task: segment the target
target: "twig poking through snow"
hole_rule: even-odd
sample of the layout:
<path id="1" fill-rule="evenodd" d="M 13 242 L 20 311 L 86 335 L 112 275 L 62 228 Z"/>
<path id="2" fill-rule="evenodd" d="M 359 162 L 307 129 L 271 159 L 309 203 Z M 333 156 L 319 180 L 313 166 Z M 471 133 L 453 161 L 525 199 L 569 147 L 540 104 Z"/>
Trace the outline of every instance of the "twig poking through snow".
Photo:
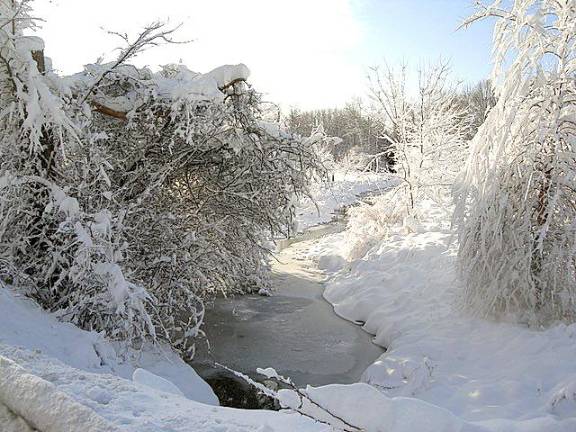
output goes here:
<path id="1" fill-rule="evenodd" d="M 332 427 L 336 427 L 346 432 L 361 432 L 364 430 L 349 423 L 339 416 L 333 413 L 310 398 L 308 394 L 295 386 L 291 379 L 278 374 L 273 368 L 264 368 L 266 369 L 257 368 L 257 373 L 267 378 L 286 385 L 299 396 L 299 407 L 293 407 L 282 403 L 282 399 L 278 393 L 262 384 L 255 381 L 248 376 L 242 373 L 218 363 L 215 363 L 216 366 L 224 369 L 238 377 L 244 380 L 265 395 L 272 398 L 277 401 L 282 407 L 291 409 L 298 413 L 315 421 Z M 303 410 L 304 401 L 308 401 L 312 405 L 344 425 L 344 428 L 335 425 L 328 421 L 322 420 Z"/>

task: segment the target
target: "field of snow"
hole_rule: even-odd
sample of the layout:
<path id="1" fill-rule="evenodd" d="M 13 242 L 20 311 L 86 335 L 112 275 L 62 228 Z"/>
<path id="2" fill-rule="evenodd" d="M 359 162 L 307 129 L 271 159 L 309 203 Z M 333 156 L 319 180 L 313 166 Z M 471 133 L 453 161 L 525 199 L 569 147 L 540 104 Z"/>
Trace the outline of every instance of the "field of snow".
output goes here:
<path id="1" fill-rule="evenodd" d="M 411 230 L 399 227 L 384 234 L 373 231 L 354 229 L 325 238 L 318 242 L 296 246 L 294 253 L 316 258 L 319 264 L 329 275 L 324 295 L 341 317 L 363 324 L 363 328 L 374 336 L 374 342 L 388 349 L 366 372 L 361 379 L 391 397 L 410 397 L 436 405 L 484 430 L 501 431 L 576 431 L 576 324 L 569 325 L 559 324 L 547 329 L 532 329 L 505 322 L 493 322 L 472 318 L 457 307 L 458 286 L 455 275 L 455 247 L 447 213 L 428 201 L 421 210 L 422 222 L 411 226 Z M 367 252 L 358 257 L 358 249 Z"/>

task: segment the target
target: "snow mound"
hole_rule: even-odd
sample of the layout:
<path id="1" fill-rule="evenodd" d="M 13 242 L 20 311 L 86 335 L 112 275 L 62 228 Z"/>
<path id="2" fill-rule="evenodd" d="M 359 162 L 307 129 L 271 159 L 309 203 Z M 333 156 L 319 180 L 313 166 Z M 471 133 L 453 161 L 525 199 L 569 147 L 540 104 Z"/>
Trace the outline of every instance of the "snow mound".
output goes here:
<path id="1" fill-rule="evenodd" d="M 325 410 L 336 415 L 342 420 L 336 426 L 346 429 L 346 423 L 359 427 L 364 432 L 462 432 L 465 423 L 443 408 L 437 407 L 420 400 L 408 398 L 389 398 L 371 386 L 363 383 L 347 385 L 330 385 L 317 388 L 307 387 L 305 392 L 313 403 L 305 400 L 301 410 L 323 421 L 335 423 L 333 418 Z M 299 399 L 291 390 L 281 390 L 283 404 L 294 404 L 295 409 L 299 404 Z M 324 407 L 321 411 L 318 406 Z"/>
<path id="2" fill-rule="evenodd" d="M 144 374 L 145 385 L 109 374 L 92 373 L 73 368 L 60 361 L 36 352 L 0 344 L 0 355 L 11 360 L 0 361 L 0 406 L 5 405 L 10 411 L 0 409 L 0 419 L 15 412 L 28 420 L 38 421 L 40 432 L 106 432 L 110 431 L 143 432 L 188 432 L 192 431 L 221 432 L 243 432 L 265 430 L 272 432 L 327 432 L 326 428 L 320 427 L 314 422 L 299 415 L 257 410 L 245 411 L 206 405 L 166 391 L 156 389 L 157 377 L 150 379 L 150 374 Z M 148 386 L 153 380 L 154 387 Z M 3 423 L 0 430 L 5 431 Z"/>
<path id="3" fill-rule="evenodd" d="M 100 417 L 90 409 L 80 404 L 62 392 L 58 391 L 54 385 L 36 376 L 30 374 L 14 362 L 0 355 L 0 405 L 4 406 L 11 412 L 22 419 L 35 429 L 44 432 L 82 431 L 89 432 L 112 432 L 118 430 Z"/>
<path id="4" fill-rule="evenodd" d="M 327 254 L 329 255 L 324 255 L 319 258 L 318 263 L 318 268 L 321 270 L 325 270 L 331 272 L 336 271 L 340 269 L 345 265 L 347 261 L 343 257 L 339 255 L 333 255 Z"/>
<path id="5" fill-rule="evenodd" d="M 187 398 L 211 405 L 219 405 L 218 399 L 208 384 L 199 377 L 197 373 L 176 354 L 167 347 L 159 345 L 155 347 L 146 347 L 136 356 L 122 356 L 117 353 L 114 345 L 97 333 L 82 330 L 71 324 L 58 321 L 56 317 L 42 310 L 33 301 L 17 295 L 9 289 L 0 287 L 0 355 L 4 355 L 10 347 L 18 347 L 57 359 L 72 367 L 89 372 L 118 375 L 123 378 L 132 379 L 135 370 L 141 368 L 170 382 L 177 382 L 180 390 Z"/>
<path id="6" fill-rule="evenodd" d="M 207 73 L 206 76 L 214 79 L 219 89 L 223 89 L 236 82 L 241 81 L 247 81 L 250 75 L 250 70 L 246 65 L 242 64 L 238 64 L 236 65 L 226 65 L 220 66 Z"/>
<path id="7" fill-rule="evenodd" d="M 564 381 L 558 384 L 552 391 L 547 405 L 548 411 L 557 415 L 564 417 L 576 417 L 576 374 L 569 377 Z"/>
<path id="8" fill-rule="evenodd" d="M 184 395 L 177 386 L 170 381 L 151 373 L 146 370 L 141 368 L 137 368 L 134 372 L 132 378 L 133 382 L 141 384 L 160 391 L 177 395 L 184 396 Z"/>

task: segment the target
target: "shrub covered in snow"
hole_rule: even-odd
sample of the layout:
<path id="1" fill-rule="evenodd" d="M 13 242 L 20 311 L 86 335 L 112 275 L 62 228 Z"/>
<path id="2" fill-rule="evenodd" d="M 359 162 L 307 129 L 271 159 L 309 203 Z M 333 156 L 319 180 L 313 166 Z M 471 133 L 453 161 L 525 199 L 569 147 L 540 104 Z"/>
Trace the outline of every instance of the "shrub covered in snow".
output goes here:
<path id="1" fill-rule="evenodd" d="M 576 315 L 576 191 L 574 154 L 576 146 L 576 8 L 573 1 L 551 1 L 515 0 L 509 8 L 504 8 L 499 0 L 488 6 L 480 5 L 477 13 L 467 23 L 489 17 L 496 17 L 493 79 L 499 99 L 473 141 L 471 157 L 461 183 L 457 221 L 460 226 L 460 260 L 462 277 L 466 284 L 465 303 L 474 311 L 484 314 L 504 315 L 510 313 L 523 320 L 573 320 Z"/>
<path id="2" fill-rule="evenodd" d="M 137 344 L 147 337 L 167 339 L 175 347 L 192 354 L 191 337 L 197 335 L 204 311 L 202 300 L 217 293 L 244 292 L 266 284 L 268 251 L 264 246 L 270 235 L 288 231 L 294 216 L 294 195 L 307 194 L 308 180 L 320 166 L 309 141 L 294 136 L 261 119 L 259 95 L 247 83 L 249 71 L 245 65 L 223 66 L 205 74 L 194 73 L 182 65 L 166 66 L 157 73 L 127 63 L 144 48 L 170 40 L 172 32 L 157 23 L 145 29 L 134 41 L 128 39 L 115 62 L 89 65 L 81 73 L 65 79 L 53 74 L 43 56 L 41 40 L 21 34 L 24 27 L 34 26 L 28 18 L 28 1 L 2 10 L 0 33 L 0 125 L 3 131 L 0 142 L 0 275 L 53 311 L 84 328 L 104 331 L 108 336 Z"/>

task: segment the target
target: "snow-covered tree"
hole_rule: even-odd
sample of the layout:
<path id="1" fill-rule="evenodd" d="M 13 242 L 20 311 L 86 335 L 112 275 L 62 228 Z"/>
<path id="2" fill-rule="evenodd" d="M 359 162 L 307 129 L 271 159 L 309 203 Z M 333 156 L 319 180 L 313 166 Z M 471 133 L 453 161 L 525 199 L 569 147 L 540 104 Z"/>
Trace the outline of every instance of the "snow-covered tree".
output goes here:
<path id="1" fill-rule="evenodd" d="M 319 124 L 305 140 L 315 152 L 321 164 L 325 167 L 328 172 L 328 176 L 331 176 L 336 168 L 337 164 L 334 157 L 333 149 L 337 147 L 343 140 L 339 137 L 328 136 L 326 133 L 323 125 Z"/>
<path id="2" fill-rule="evenodd" d="M 106 209 L 108 185 L 99 176 L 105 162 L 95 151 L 90 155 L 92 138 L 81 129 L 81 124 L 75 117 L 82 113 L 71 101 L 71 92 L 58 77 L 49 70 L 42 54 L 43 44 L 40 39 L 23 35 L 23 30 L 34 26 L 34 21 L 29 18 L 29 2 L 4 2 L 0 11 L 0 81 L 3 87 L 0 102 L 0 230 L 0 274 L 7 280 L 34 298 L 47 309 L 58 312 L 62 317 L 85 328 L 105 331 L 109 337 L 133 342 L 155 334 L 147 307 L 153 301 L 142 286 L 132 283 L 119 266 L 123 244 L 118 241 L 116 230 L 122 223 L 121 218 Z"/>
<path id="3" fill-rule="evenodd" d="M 368 161 L 363 161 L 370 155 L 381 154 L 388 148 L 388 140 L 379 137 L 380 128 L 379 119 L 365 105 L 361 99 L 356 98 L 341 108 L 323 109 L 304 111 L 293 109 L 286 115 L 284 121 L 288 129 L 303 136 L 310 136 L 320 124 L 328 136 L 341 138 L 338 140 L 332 141 L 327 149 L 336 163 L 348 163 L 352 159 L 358 159 L 359 165 L 353 167 L 357 169 L 364 169 Z M 384 170 L 390 165 L 383 154 L 377 160 L 379 166 Z"/>
<path id="4" fill-rule="evenodd" d="M 467 86 L 461 93 L 458 98 L 460 103 L 470 114 L 470 120 L 471 126 L 467 132 L 467 140 L 471 140 L 485 120 L 489 112 L 496 103 L 496 98 L 494 92 L 493 86 L 490 80 L 485 79 L 472 86 Z"/>
<path id="5" fill-rule="evenodd" d="M 487 5 L 478 2 L 478 12 L 466 21 L 467 25 L 484 18 L 495 18 L 493 79 L 498 101 L 474 139 L 465 174 L 461 180 L 456 221 L 459 225 L 460 248 L 459 253 L 461 274 L 465 285 L 465 304 L 473 311 L 483 315 L 512 316 L 523 321 L 570 320 L 576 316 L 576 6 L 575 0 L 515 0 L 508 8 L 500 0 Z"/>
<path id="6" fill-rule="evenodd" d="M 411 97 L 408 93 L 408 71 L 405 64 L 397 71 L 387 65 L 384 69 L 374 68 L 370 77 L 370 95 L 386 129 L 382 133 L 392 144 L 389 151 L 394 155 L 397 172 L 404 182 L 393 192 L 398 197 L 390 200 L 391 214 L 406 215 L 413 213 L 416 203 L 424 197 L 437 197 L 439 191 L 452 184 L 459 169 L 459 162 L 465 159 L 466 148 L 465 135 L 469 124 L 467 112 L 458 104 L 456 86 L 449 81 L 449 67 L 445 62 L 439 62 L 438 64 L 422 68 L 418 72 L 418 87 L 416 97 Z"/>
<path id="7" fill-rule="evenodd" d="M 259 288 L 267 283 L 269 252 L 264 246 L 272 234 L 287 234 L 294 215 L 295 195 L 307 193 L 308 180 L 317 167 L 317 157 L 311 142 L 288 134 L 277 125 L 260 120 L 259 95 L 247 86 L 248 70 L 244 65 L 222 67 L 203 75 L 194 73 L 182 65 L 165 67 L 159 74 L 129 66 L 116 67 L 101 80 L 110 65 L 91 65 L 84 74 L 72 78 L 74 94 L 84 94 L 99 80 L 92 97 L 104 111 L 115 111 L 116 117 L 97 112 L 93 119 L 94 132 L 105 130 L 107 135 L 98 144 L 115 164 L 106 172 L 113 189 L 110 204 L 126 210 L 127 235 L 132 239 L 125 255 L 125 265 L 138 280 L 148 281 L 150 290 L 157 299 L 163 326 L 196 329 L 200 319 L 191 323 L 177 321 L 195 316 L 189 312 L 196 310 L 201 319 L 201 303 L 207 297 L 222 293 L 240 293 Z M 165 337 L 179 338 L 181 333 L 166 330 Z"/>
<path id="8" fill-rule="evenodd" d="M 80 73 L 63 79 L 51 71 L 50 62 L 41 55 L 41 40 L 23 35 L 19 27 L 31 25 L 27 1 L 2 9 L 0 33 L 0 79 L 3 91 L 0 103 L 0 236 L 0 275 L 52 311 L 84 328 L 97 330 L 135 346 L 147 339 L 164 339 L 186 354 L 193 354 L 193 338 L 198 332 L 204 313 L 203 302 L 212 295 L 246 292 L 267 283 L 269 250 L 265 247 L 272 235 L 287 234 L 293 221 L 297 194 L 307 194 L 308 180 L 320 167 L 311 142 L 287 133 L 277 125 L 265 121 L 260 111 L 260 96 L 247 83 L 249 72 L 245 65 L 222 66 L 206 74 L 194 73 L 182 65 L 170 65 L 155 73 L 128 64 L 143 48 L 171 41 L 172 33 L 160 24 L 152 24 L 133 40 L 121 35 L 125 46 L 114 61 L 89 65 Z M 12 21 L 18 25 L 16 31 L 10 31 Z"/>

